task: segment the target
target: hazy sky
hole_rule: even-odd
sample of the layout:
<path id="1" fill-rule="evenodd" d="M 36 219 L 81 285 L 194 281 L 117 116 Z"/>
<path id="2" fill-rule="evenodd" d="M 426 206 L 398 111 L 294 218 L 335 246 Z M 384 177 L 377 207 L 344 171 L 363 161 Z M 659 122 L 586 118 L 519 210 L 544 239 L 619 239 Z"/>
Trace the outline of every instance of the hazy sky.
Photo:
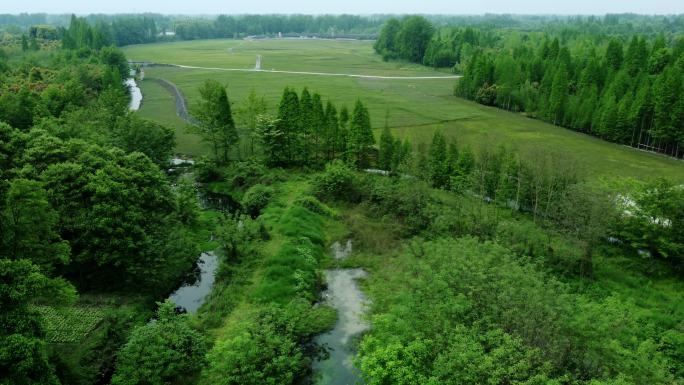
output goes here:
<path id="1" fill-rule="evenodd" d="M 337 14 L 342 13 L 361 14 L 384 13 L 466 14 L 501 13 L 536 14 L 598 14 L 628 12 L 647 14 L 677 14 L 684 13 L 684 0 L 535 0 L 493 0 L 489 1 L 467 0 L 350 0 L 341 1 L 321 0 L 179 0 L 30 0 L 26 1 L 12 0 L 0 0 L 0 13 L 40 12 L 85 14 L 90 13 L 126 13 L 151 12 L 171 14 L 206 14 L 273 13 L 300 13 L 313 14 L 330 13 Z"/>

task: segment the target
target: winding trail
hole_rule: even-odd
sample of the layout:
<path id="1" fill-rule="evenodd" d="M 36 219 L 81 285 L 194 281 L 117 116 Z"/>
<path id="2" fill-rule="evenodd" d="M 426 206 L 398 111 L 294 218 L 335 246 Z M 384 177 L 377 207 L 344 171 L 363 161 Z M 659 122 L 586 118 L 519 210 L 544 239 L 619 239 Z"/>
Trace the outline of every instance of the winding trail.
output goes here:
<path id="1" fill-rule="evenodd" d="M 165 79 L 155 79 L 157 82 L 174 96 L 175 100 L 177 115 L 183 120 L 189 124 L 193 125 L 197 125 L 198 121 L 193 117 L 189 113 L 186 100 L 184 96 L 181 92 L 176 85 Z"/>
<path id="2" fill-rule="evenodd" d="M 302 75 L 325 76 L 348 77 L 354 78 L 375 79 L 402 80 L 414 80 L 457 79 L 462 77 L 462 75 L 429 76 L 390 76 L 368 75 L 341 73 L 313 72 L 299 71 L 294 71 L 254 69 L 234 68 L 208 67 L 173 64 L 167 64 L 157 63 L 156 65 L 187 69 L 195 69 L 221 71 L 238 72 L 249 72 L 276 73 Z"/>

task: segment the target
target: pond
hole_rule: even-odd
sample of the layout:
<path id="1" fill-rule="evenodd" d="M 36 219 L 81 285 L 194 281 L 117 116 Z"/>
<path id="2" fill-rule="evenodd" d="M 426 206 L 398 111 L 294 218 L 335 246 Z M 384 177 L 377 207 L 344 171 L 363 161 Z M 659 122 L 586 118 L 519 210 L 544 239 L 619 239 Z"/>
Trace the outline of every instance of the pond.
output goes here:
<path id="1" fill-rule="evenodd" d="M 359 371 L 354 365 L 353 361 L 356 354 L 356 342 L 363 332 L 369 329 L 369 325 L 362 317 L 368 302 L 358 286 L 357 281 L 367 276 L 363 269 L 355 269 L 330 269 L 325 271 L 327 290 L 322 294 L 326 304 L 336 309 L 338 315 L 338 319 L 333 329 L 316 337 L 314 342 L 328 350 L 329 356 L 325 359 L 315 362 L 313 366 L 315 381 L 316 385 L 353 385 L 362 383 Z M 331 248 L 331 253 L 335 259 L 345 258 L 351 253 L 352 245 L 351 241 L 347 241 L 344 246 L 337 241 Z"/>
<path id="2" fill-rule="evenodd" d="M 195 282 L 183 285 L 168 297 L 179 307 L 190 313 L 195 313 L 204 302 L 207 296 L 211 291 L 215 277 L 215 273 L 219 264 L 217 255 L 213 252 L 201 253 L 198 263 L 199 274 Z"/>
<path id="3" fill-rule="evenodd" d="M 203 207 L 213 210 L 225 213 L 234 213 L 240 210 L 240 203 L 235 200 L 231 195 L 227 194 L 217 193 L 202 189 L 200 195 L 200 199 Z"/>

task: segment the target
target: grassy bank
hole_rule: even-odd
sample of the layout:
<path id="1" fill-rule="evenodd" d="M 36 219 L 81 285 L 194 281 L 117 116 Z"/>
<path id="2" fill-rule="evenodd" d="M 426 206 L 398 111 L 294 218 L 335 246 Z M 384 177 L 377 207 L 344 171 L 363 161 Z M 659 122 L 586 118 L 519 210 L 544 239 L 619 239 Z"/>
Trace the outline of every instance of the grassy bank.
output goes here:
<path id="1" fill-rule="evenodd" d="M 326 250 L 330 241 L 345 231 L 342 224 L 334 220 L 330 210 L 309 195 L 308 176 L 295 174 L 280 182 L 270 185 L 276 193 L 257 219 L 252 220 L 245 217 L 238 222 L 223 224 L 238 227 L 238 232 L 249 232 L 251 228 L 262 228 L 258 232 L 261 236 L 252 240 L 249 245 L 242 243 L 236 258 L 231 259 L 226 252 L 212 294 L 200 310 L 198 320 L 216 342 L 208 355 L 208 365 L 202 374 L 200 384 L 230 384 L 287 383 L 307 375 L 314 352 L 307 350 L 307 342 L 313 336 L 329 328 L 335 320 L 335 312 L 326 306 L 312 307 L 321 288 L 322 278 L 320 269 L 327 256 Z M 219 230 L 225 242 L 227 229 Z"/>

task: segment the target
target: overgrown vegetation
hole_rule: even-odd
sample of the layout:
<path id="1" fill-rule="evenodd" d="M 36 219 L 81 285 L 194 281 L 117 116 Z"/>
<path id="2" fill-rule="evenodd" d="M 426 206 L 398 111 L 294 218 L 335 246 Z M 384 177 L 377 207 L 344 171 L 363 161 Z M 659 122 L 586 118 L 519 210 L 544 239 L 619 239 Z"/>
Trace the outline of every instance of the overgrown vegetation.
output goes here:
<path id="1" fill-rule="evenodd" d="M 81 19 L 74 19 L 67 35 L 63 36 L 64 48 L 39 46 L 32 56 L 14 51 L 11 66 L 3 67 L 0 79 L 0 252 L 4 287 L 2 291 L 3 323 L 0 364 L 3 380 L 9 383 L 55 383 L 88 384 L 110 371 L 118 349 L 125 341 L 132 326 L 144 321 L 153 302 L 174 288 L 194 266 L 202 236 L 194 190 L 174 188 L 165 174 L 175 143 L 172 131 L 128 113 L 129 95 L 123 80 L 130 75 L 126 58 L 119 49 L 103 44 L 94 44 L 90 26 Z M 77 299 L 76 290 L 82 295 L 111 298 L 93 307 Z"/>
<path id="2" fill-rule="evenodd" d="M 175 178 L 165 171 L 175 143 L 172 131 L 128 112 L 123 78 L 129 75 L 126 59 L 105 33 L 114 26 L 73 17 L 70 28 L 58 31 L 64 47 L 47 49 L 33 36 L 17 40 L 20 46 L 0 69 L 0 306 L 0 382 L 23 384 L 92 384 L 98 379 L 115 384 L 303 384 L 310 380 L 312 363 L 326 354 L 312 339 L 335 324 L 336 312 L 321 301 L 324 266 L 359 266 L 372 273 L 362 284 L 371 299 L 372 330 L 359 337 L 357 364 L 367 384 L 678 384 L 684 376 L 682 256 L 684 249 L 684 189 L 672 181 L 588 181 L 573 157 L 543 150 L 524 154 L 503 145 L 470 147 L 434 130 L 430 144 L 418 147 L 396 137 L 387 121 L 376 145 L 368 107 L 357 97 L 351 113 L 305 88 L 299 93 L 285 87 L 275 115 L 269 115 L 263 98 L 252 92 L 233 114 L 226 87 L 213 79 L 202 84 L 194 113 L 200 125 L 192 129 L 208 143 L 213 156 L 195 159 L 192 173 Z M 388 59 L 403 59 L 433 65 L 465 65 L 466 75 L 461 87 L 474 85 L 469 71 L 502 47 L 511 55 L 532 73 L 538 59 L 528 45 L 541 44 L 542 84 L 548 83 L 548 98 L 541 97 L 544 112 L 557 108 L 566 91 L 580 84 L 570 80 L 595 64 L 606 85 L 626 76 L 631 66 L 621 63 L 617 39 L 608 43 L 605 63 L 590 54 L 584 69 L 560 40 L 545 39 L 559 31 L 509 33 L 529 40 L 500 42 L 500 28 L 435 29 L 428 19 L 414 16 L 388 22 L 375 48 Z M 191 272 L 200 250 L 215 249 L 219 263 L 212 290 L 196 315 L 185 314 L 170 301 L 159 302 Z M 642 81 L 654 76 L 674 102 L 668 128 L 677 129 L 679 94 L 666 91 L 678 88 L 668 45 L 654 60 L 665 72 L 634 73 Z M 326 257 L 330 242 L 348 236 L 355 240 L 355 253 L 343 261 Z M 588 48 L 587 34 L 568 35 L 565 45 Z M 623 36 L 621 25 L 600 22 L 601 31 Z M 211 210 L 200 210 L 195 182 L 200 184 Z M 567 29 L 595 24 L 581 18 L 567 21 Z M 243 19 L 220 18 L 212 26 L 230 31 L 226 24 Z M 496 101 L 490 85 L 475 93 Z M 649 28 L 665 30 L 656 20 L 644 19 Z M 497 78 L 497 65 L 483 71 Z M 324 24 L 347 20 L 310 19 Z M 502 18 L 497 25 L 507 25 L 516 18 Z"/>

